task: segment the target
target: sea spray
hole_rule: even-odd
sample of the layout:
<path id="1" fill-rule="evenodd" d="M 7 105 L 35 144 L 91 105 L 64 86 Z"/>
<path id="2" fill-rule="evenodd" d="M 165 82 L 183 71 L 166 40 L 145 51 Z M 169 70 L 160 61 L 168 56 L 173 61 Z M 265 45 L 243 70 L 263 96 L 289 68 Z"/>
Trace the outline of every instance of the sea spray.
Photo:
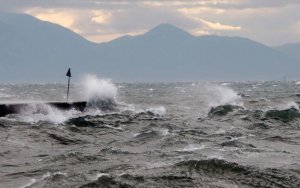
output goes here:
<path id="1" fill-rule="evenodd" d="M 55 107 L 48 104 L 29 104 L 24 107 L 20 109 L 20 113 L 21 114 L 17 115 L 17 119 L 26 122 L 31 123 L 33 124 L 41 121 L 45 121 L 50 122 L 54 124 L 61 124 L 68 120 L 68 119 L 73 117 L 79 114 L 80 112 L 74 109 L 73 109 L 66 111 L 58 109 Z"/>
<path id="2" fill-rule="evenodd" d="M 103 114 L 103 112 L 114 110 L 116 109 L 116 100 L 118 91 L 116 86 L 112 82 L 111 80 L 99 79 L 93 75 L 86 75 L 82 80 L 80 86 L 81 92 L 83 93 L 83 97 L 87 102 L 87 106 L 84 113 L 81 112 L 74 109 L 67 110 L 63 110 L 59 109 L 54 106 L 47 104 L 40 103 L 36 104 L 32 103 L 27 105 L 19 110 L 21 112 L 16 115 L 17 120 L 27 122 L 33 124 L 37 123 L 41 121 L 50 122 L 54 124 L 63 124 L 71 118 L 73 118 L 84 115 L 96 115 Z"/>
<path id="3" fill-rule="evenodd" d="M 291 108 L 296 108 L 294 109 L 299 110 L 299 106 L 295 101 L 291 101 L 291 100 L 289 101 L 285 101 L 275 106 L 275 109 L 282 110 L 290 109 Z"/>
<path id="4" fill-rule="evenodd" d="M 207 98 L 208 106 L 210 107 L 214 107 L 222 105 L 231 105 L 244 107 L 244 105 L 241 96 L 240 96 L 232 89 L 225 86 L 218 86 L 210 85 L 203 88 L 207 90 L 207 93 L 208 91 L 206 98 Z"/>
<path id="5" fill-rule="evenodd" d="M 164 106 L 158 106 L 156 107 L 151 107 L 146 110 L 148 112 L 152 113 L 156 116 L 162 117 L 163 116 L 166 114 L 166 110 Z"/>
<path id="6" fill-rule="evenodd" d="M 117 87 L 113 84 L 111 80 L 107 79 L 100 79 L 96 77 L 98 76 L 92 75 L 85 75 L 81 83 L 83 90 L 84 94 L 84 98 L 87 100 L 88 104 L 88 110 L 91 109 L 95 110 L 96 109 L 103 110 L 101 111 L 114 110 L 116 107 L 116 102 L 118 91 Z"/>

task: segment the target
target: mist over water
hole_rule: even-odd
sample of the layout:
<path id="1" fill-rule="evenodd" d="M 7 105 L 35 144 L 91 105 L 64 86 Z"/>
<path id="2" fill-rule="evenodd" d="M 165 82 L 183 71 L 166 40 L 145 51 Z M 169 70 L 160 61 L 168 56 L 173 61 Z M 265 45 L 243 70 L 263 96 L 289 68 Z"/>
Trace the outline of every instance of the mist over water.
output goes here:
<path id="1" fill-rule="evenodd" d="M 64 111 L 45 104 L 31 104 L 17 113 L 0 118 L 0 183 L 5 187 L 125 187 L 266 187 L 298 187 L 300 183 L 300 155 L 299 151 L 300 123 L 300 114 L 298 105 L 300 89 L 296 82 L 256 82 L 234 83 L 209 83 L 115 84 L 110 80 L 100 79 L 89 74 L 78 84 L 71 85 L 71 92 L 72 101 L 88 101 L 88 106 L 83 112 L 72 110 Z M 32 96 L 36 96 L 40 101 L 64 101 L 66 85 L 0 85 L 0 92 L 5 93 L 0 100 L 5 101 L 28 100 L 33 101 Z"/>

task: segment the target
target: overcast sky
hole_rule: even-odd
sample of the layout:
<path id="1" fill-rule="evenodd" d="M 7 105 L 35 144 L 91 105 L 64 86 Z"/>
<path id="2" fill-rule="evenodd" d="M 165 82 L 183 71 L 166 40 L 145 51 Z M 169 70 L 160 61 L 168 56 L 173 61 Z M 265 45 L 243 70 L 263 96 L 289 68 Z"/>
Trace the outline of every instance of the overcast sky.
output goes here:
<path id="1" fill-rule="evenodd" d="M 126 34 L 134 35 L 143 33 L 152 28 L 162 23 L 170 23 L 188 31 L 195 35 L 205 35 L 209 34 L 246 37 L 263 43 L 272 46 L 280 45 L 286 43 L 300 42 L 300 0 L 184 0 L 147 1 L 129 0 L 0 0 L 0 10 L 7 12 L 13 12 L 29 14 L 43 20 L 50 21 L 64 26 L 76 32 L 89 40 L 97 42 L 108 41 Z"/>

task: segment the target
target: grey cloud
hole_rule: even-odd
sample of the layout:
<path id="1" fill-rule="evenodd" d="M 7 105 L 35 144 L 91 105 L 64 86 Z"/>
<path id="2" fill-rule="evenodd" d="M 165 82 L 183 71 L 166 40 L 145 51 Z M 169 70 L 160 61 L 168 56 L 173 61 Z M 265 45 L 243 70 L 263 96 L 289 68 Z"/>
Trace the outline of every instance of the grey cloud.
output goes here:
<path id="1" fill-rule="evenodd" d="M 112 28 L 113 27 L 120 31 L 129 31 L 133 29 L 148 29 L 161 23 L 169 23 L 188 29 L 193 28 L 198 26 L 197 23 L 191 20 L 184 17 L 180 14 L 174 10 L 156 9 L 138 8 L 140 9 L 133 9 L 129 11 L 120 12 L 115 14 L 112 24 Z"/>
<path id="2" fill-rule="evenodd" d="M 274 8 L 270 10 L 265 10 L 253 9 L 253 11 L 236 10 L 224 12 L 221 16 L 213 14 L 207 15 L 203 17 L 209 20 L 214 21 L 218 20 L 222 23 L 234 23 L 242 27 L 242 30 L 238 31 L 223 31 L 217 34 L 228 35 L 236 35 L 245 37 L 250 38 L 259 42 L 262 42 L 268 45 L 274 46 L 289 42 L 300 42 L 300 35 L 299 30 L 296 26 L 300 21 L 300 15 L 297 10 L 300 10 L 300 4 L 292 6 Z"/>
<path id="3" fill-rule="evenodd" d="M 146 2 L 152 2 L 166 3 L 166 4 L 174 2 L 181 2 L 184 4 L 174 5 L 175 6 L 180 7 L 206 6 L 218 8 L 230 9 L 233 8 L 251 8 L 274 7 L 278 7 L 290 5 L 295 5 L 300 4 L 300 0 L 242 0 L 236 3 L 226 3 L 221 1 L 215 4 L 213 3 L 206 5 L 201 4 L 204 2 L 210 2 L 210 0 L 197 0 L 193 1 L 175 0 L 167 0 L 163 1 L 153 0 L 152 1 L 146 0 L 42 0 L 44 1 L 38 0 L 5 0 L 0 0 L 0 10 L 4 11 L 8 11 L 17 12 L 31 7 L 50 8 L 65 8 L 80 9 L 103 8 L 107 9 L 124 8 L 129 8 L 135 5 L 142 4 Z"/>
<path id="4" fill-rule="evenodd" d="M 156 9 L 152 9 L 140 7 L 132 7 L 125 10 L 118 10 L 112 13 L 111 18 L 109 24 L 97 24 L 90 21 L 88 23 L 86 19 L 91 19 L 91 17 L 87 18 L 83 18 L 77 21 L 76 25 L 80 25 L 86 31 L 94 31 L 96 27 L 99 32 L 97 34 L 106 33 L 129 33 L 142 30 L 148 30 L 162 23 L 168 23 L 173 24 L 179 27 L 187 29 L 187 30 L 202 27 L 198 23 L 183 16 L 178 12 L 174 10 Z"/>
<path id="5" fill-rule="evenodd" d="M 300 3 L 300 1 L 298 0 L 246 0 L 238 3 L 233 3 L 225 4 L 227 3 L 216 4 L 215 7 L 226 9 L 241 9 L 258 8 L 269 8 L 280 7 L 284 7 L 290 5 L 299 5 Z"/>
<path id="6" fill-rule="evenodd" d="M 107 9 L 124 8 L 131 6 L 137 2 L 133 1 L 113 1 L 93 0 L 42 0 L 44 1 L 38 0 L 26 0 L 22 1 L 18 0 L 0 0 L 0 5 L 1 3 L 0 9 L 1 11 L 12 12 L 19 12 L 25 9 L 32 8 L 32 7 L 45 8 L 60 8 L 81 9 L 92 9 L 103 8 Z"/>

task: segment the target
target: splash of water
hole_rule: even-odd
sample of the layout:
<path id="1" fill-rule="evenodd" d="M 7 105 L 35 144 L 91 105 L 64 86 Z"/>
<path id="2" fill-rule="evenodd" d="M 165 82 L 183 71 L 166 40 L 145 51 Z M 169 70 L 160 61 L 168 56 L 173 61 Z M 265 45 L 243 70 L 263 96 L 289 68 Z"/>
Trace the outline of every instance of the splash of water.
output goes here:
<path id="1" fill-rule="evenodd" d="M 207 86 L 203 89 L 206 89 L 208 93 L 207 98 L 208 103 L 209 107 L 214 107 L 222 105 L 232 105 L 244 107 L 241 96 L 240 96 L 232 89 L 225 86 Z"/>
<path id="2" fill-rule="evenodd" d="M 41 121 L 45 121 L 50 122 L 56 124 L 61 124 L 68 120 L 70 118 L 75 116 L 80 113 L 80 112 L 73 109 L 66 111 L 60 110 L 55 107 L 48 104 L 28 104 L 27 106 L 20 109 L 20 113 L 17 117 L 17 119 L 25 122 L 32 123 L 32 124 L 37 123 Z"/>
<path id="3" fill-rule="evenodd" d="M 95 75 L 88 75 L 83 78 L 81 83 L 81 87 L 84 92 L 84 97 L 88 102 L 86 110 L 84 114 L 92 115 L 97 115 L 102 114 L 106 110 L 114 110 L 116 106 L 116 100 L 118 91 L 116 86 L 109 80 L 98 79 Z M 16 117 L 18 120 L 34 124 L 43 121 L 50 122 L 54 124 L 62 124 L 71 118 L 77 117 L 78 116 L 83 115 L 82 113 L 74 109 L 68 110 L 62 110 L 48 104 L 44 104 L 29 104 L 24 107 L 20 110 L 20 114 Z"/>
<path id="4" fill-rule="evenodd" d="M 300 110 L 298 104 L 296 102 L 292 101 L 286 101 L 286 102 L 279 104 L 275 107 L 276 109 L 280 110 L 284 110 L 292 108 L 294 108 L 298 110 Z"/>
<path id="5" fill-rule="evenodd" d="M 157 107 L 152 107 L 147 109 L 146 111 L 150 112 L 157 116 L 161 117 L 165 115 L 166 114 L 166 110 L 164 106 L 159 106 Z"/>
<path id="6" fill-rule="evenodd" d="M 113 84 L 111 80 L 105 79 L 100 79 L 96 77 L 98 76 L 92 75 L 85 75 L 81 83 L 84 93 L 83 95 L 88 102 L 88 106 L 89 108 L 105 110 L 112 110 L 116 105 L 118 90 L 118 88 Z"/>

